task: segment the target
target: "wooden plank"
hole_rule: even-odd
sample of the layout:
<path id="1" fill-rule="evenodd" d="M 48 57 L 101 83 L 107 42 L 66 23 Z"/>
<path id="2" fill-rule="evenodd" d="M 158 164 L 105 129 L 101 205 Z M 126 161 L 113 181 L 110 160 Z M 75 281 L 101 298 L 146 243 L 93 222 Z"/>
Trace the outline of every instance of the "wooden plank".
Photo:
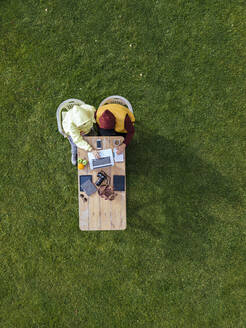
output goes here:
<path id="1" fill-rule="evenodd" d="M 89 230 L 101 230 L 101 223 L 99 209 L 100 211 L 99 203 L 99 199 L 97 191 L 96 193 L 95 193 L 89 197 L 88 196 L 89 204 Z M 94 184 L 97 180 L 97 174 L 99 170 L 90 170 L 90 167 L 89 169 L 90 173 L 92 176 L 92 181 Z M 96 141 L 97 137 L 91 137 L 89 142 L 93 148 L 96 148 Z M 89 168 L 89 163 L 88 166 Z"/>
<path id="2" fill-rule="evenodd" d="M 88 201 L 87 203 L 83 201 L 83 200 L 80 196 L 80 194 L 85 194 L 82 192 L 80 192 L 80 176 L 89 174 L 88 171 L 88 166 L 86 166 L 83 170 L 79 170 L 78 168 L 78 190 L 79 208 L 79 226 L 80 230 L 88 230 L 89 226 L 89 220 Z M 78 149 L 78 158 L 86 158 L 85 153 L 82 149 Z"/>
<path id="3" fill-rule="evenodd" d="M 103 198 L 99 196 L 100 203 L 100 207 L 101 225 L 101 230 L 111 230 L 112 210 L 112 202 Z M 110 138 L 108 137 L 104 137 L 103 144 L 103 148 L 106 149 L 110 148 Z M 111 167 L 107 167 L 103 168 L 103 171 L 110 176 L 111 176 Z"/>
<path id="4" fill-rule="evenodd" d="M 126 190 L 124 191 L 116 191 L 117 195 L 115 199 L 113 200 L 112 209 L 112 230 L 122 230 L 126 228 Z M 125 151 L 124 154 L 124 162 L 118 162 L 112 167 L 111 172 L 111 176 L 112 184 L 113 186 L 113 176 L 116 175 L 124 175 L 125 177 Z M 119 137 L 116 139 L 120 139 L 122 142 L 124 139 L 123 137 Z M 113 141 L 115 138 L 110 142 L 112 143 L 111 147 L 114 148 Z"/>

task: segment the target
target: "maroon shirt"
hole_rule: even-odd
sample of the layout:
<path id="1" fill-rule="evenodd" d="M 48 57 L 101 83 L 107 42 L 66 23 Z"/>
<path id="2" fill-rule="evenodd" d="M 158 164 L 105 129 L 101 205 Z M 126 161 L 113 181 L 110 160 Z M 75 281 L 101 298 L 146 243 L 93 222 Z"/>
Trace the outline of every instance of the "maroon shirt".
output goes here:
<path id="1" fill-rule="evenodd" d="M 135 132 L 134 126 L 128 114 L 127 114 L 125 118 L 124 126 L 126 131 L 127 131 L 126 138 L 125 136 L 124 142 L 126 145 L 127 146 L 128 146 L 132 139 Z"/>
<path id="2" fill-rule="evenodd" d="M 128 114 L 126 114 L 124 125 L 124 127 L 127 132 L 125 138 L 123 142 L 124 144 L 125 142 L 126 146 L 128 146 L 132 139 L 135 132 L 134 126 Z M 96 120 L 96 111 L 94 115 L 94 116 Z"/>

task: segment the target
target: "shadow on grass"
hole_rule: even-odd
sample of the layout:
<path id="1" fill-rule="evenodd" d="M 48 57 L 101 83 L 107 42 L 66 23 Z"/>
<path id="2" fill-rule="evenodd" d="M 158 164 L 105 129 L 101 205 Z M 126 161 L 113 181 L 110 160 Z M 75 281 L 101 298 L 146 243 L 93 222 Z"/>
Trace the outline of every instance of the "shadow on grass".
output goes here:
<path id="1" fill-rule="evenodd" d="M 223 176 L 215 168 L 198 157 L 193 150 L 180 143 L 175 142 L 157 134 L 152 134 L 142 127 L 140 127 L 127 153 L 127 196 L 128 226 L 151 235 L 156 239 L 160 239 L 168 254 L 175 259 L 185 255 L 201 258 L 203 248 L 209 247 L 211 225 L 220 224 L 218 213 L 227 215 L 227 206 L 236 208 L 241 202 L 240 194 L 233 181 Z"/>

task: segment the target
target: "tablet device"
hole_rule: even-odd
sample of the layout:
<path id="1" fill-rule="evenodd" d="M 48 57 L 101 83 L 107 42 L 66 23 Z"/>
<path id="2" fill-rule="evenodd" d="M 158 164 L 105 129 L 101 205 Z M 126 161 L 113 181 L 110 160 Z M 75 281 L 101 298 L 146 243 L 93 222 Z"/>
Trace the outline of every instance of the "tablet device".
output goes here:
<path id="1" fill-rule="evenodd" d="M 113 178 L 113 187 L 114 191 L 125 191 L 125 176 L 123 175 L 114 175 Z"/>
<path id="2" fill-rule="evenodd" d="M 88 180 L 90 180 L 92 183 L 92 175 L 80 175 L 80 190 L 81 192 L 84 191 L 82 187 L 82 184 Z"/>

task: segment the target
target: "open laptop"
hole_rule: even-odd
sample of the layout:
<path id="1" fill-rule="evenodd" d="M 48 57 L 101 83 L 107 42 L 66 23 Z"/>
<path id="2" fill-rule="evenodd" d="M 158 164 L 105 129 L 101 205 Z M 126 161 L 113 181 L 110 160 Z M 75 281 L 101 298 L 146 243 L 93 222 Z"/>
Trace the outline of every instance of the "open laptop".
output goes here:
<path id="1" fill-rule="evenodd" d="M 100 157 L 99 159 L 95 158 L 95 157 L 92 152 L 88 152 L 88 157 L 90 168 L 91 170 L 105 167 L 109 166 L 113 166 L 114 164 L 113 154 L 112 149 L 106 149 L 98 151 L 100 155 Z"/>

